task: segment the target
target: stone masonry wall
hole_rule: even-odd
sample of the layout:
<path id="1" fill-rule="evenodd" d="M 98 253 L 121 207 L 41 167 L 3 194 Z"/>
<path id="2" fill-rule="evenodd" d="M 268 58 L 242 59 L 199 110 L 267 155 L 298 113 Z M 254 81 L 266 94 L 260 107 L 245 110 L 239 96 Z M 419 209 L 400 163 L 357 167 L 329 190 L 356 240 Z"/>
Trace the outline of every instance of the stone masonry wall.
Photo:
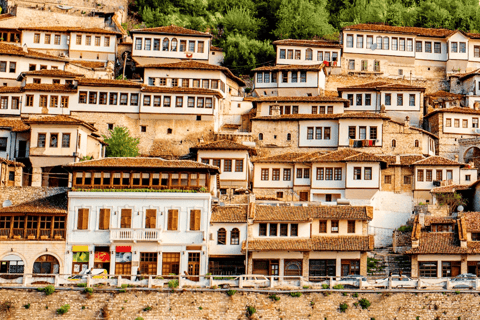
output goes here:
<path id="1" fill-rule="evenodd" d="M 444 295 L 440 293 L 377 293 L 359 293 L 356 299 L 350 292 L 346 296 L 334 292 L 329 295 L 321 293 L 305 293 L 300 297 L 291 297 L 287 294 L 277 294 L 281 299 L 275 302 L 268 298 L 269 294 L 238 292 L 230 297 L 224 292 L 200 292 L 178 291 L 174 293 L 153 291 L 145 292 L 129 290 L 125 293 L 103 293 L 94 291 L 91 299 L 79 291 L 58 291 L 49 296 L 34 290 L 0 290 L 1 303 L 10 302 L 14 305 L 10 312 L 0 311 L 3 319 L 50 319 L 60 317 L 64 319 L 132 319 L 139 317 L 147 319 L 247 319 L 246 308 L 251 305 L 257 312 L 249 319 L 315 319 L 324 320 L 349 319 L 353 320 L 388 319 L 406 320 L 419 319 L 477 319 L 480 312 L 480 295 L 471 293 L 457 294 L 452 292 Z M 364 311 L 360 306 L 353 306 L 362 298 L 368 299 L 372 305 Z M 58 316 L 55 311 L 64 304 L 70 304 L 70 310 L 64 316 Z M 339 311 L 339 303 L 345 303 L 349 306 L 344 314 Z M 148 306 L 153 308 L 147 312 L 142 310 Z M 29 309 L 23 307 L 30 303 Z"/>
<path id="2" fill-rule="evenodd" d="M 67 191 L 67 188 L 55 188 L 33 187 L 0 187 L 0 207 L 2 207 L 4 201 L 9 199 L 12 203 L 12 205 L 15 205 L 54 195 Z"/>

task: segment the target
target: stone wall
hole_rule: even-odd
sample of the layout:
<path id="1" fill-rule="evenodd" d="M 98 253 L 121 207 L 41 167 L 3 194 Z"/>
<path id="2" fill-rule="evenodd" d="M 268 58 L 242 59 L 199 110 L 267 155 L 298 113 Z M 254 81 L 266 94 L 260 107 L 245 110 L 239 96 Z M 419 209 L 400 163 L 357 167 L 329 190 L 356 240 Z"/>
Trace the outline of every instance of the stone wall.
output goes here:
<path id="1" fill-rule="evenodd" d="M 4 201 L 9 199 L 12 203 L 12 205 L 15 205 L 27 202 L 65 192 L 69 189 L 65 188 L 55 188 L 33 187 L 0 187 L 0 207 L 2 207 Z"/>
<path id="2" fill-rule="evenodd" d="M 411 248 L 412 244 L 411 236 L 411 232 L 403 232 L 395 230 L 393 233 L 393 251 L 396 253 L 403 253 Z"/>
<path id="3" fill-rule="evenodd" d="M 347 319 L 356 320 L 389 319 L 407 320 L 418 319 L 476 319 L 480 313 L 480 295 L 471 293 L 457 294 L 452 292 L 444 295 L 440 293 L 359 293 L 357 299 L 350 293 L 345 296 L 335 292 L 328 295 L 321 293 L 305 293 L 299 297 L 292 297 L 288 294 L 276 294 L 281 299 L 275 302 L 268 298 L 269 294 L 240 292 L 230 297 L 224 292 L 199 292 L 179 291 L 174 293 L 153 291 L 145 292 L 129 290 L 125 293 L 107 293 L 95 291 L 90 299 L 78 291 L 64 291 L 48 296 L 35 290 L 0 290 L 1 303 L 10 302 L 14 305 L 10 312 L 3 311 L 2 319 L 48 319 L 57 318 L 56 309 L 68 303 L 71 309 L 61 319 L 134 319 L 141 316 L 144 320 L 155 319 L 248 319 L 246 312 L 248 306 L 255 307 L 256 313 L 249 319 L 312 319 L 325 320 Z M 372 305 L 364 311 L 359 305 L 353 305 L 363 298 L 367 299 Z M 345 313 L 340 313 L 339 306 L 343 302 L 349 306 Z M 142 311 L 147 307 L 151 307 L 150 311 Z M 30 304 L 28 310 L 23 306 Z"/>

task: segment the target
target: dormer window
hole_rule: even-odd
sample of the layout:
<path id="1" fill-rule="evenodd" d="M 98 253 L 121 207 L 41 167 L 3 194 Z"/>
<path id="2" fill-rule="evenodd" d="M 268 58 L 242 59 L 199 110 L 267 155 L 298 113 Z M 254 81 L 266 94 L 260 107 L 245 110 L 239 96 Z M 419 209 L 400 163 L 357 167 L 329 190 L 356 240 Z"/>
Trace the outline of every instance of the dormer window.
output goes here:
<path id="1" fill-rule="evenodd" d="M 453 225 L 451 224 L 432 224 L 431 227 L 431 232 L 453 232 Z"/>
<path id="2" fill-rule="evenodd" d="M 176 52 L 177 50 L 177 48 L 178 42 L 176 38 L 173 38 L 171 41 L 171 51 L 172 51 Z"/>
<path id="3" fill-rule="evenodd" d="M 169 40 L 168 38 L 164 38 L 162 47 L 162 51 L 169 51 Z"/>
<path id="4" fill-rule="evenodd" d="M 474 241 L 480 241 L 480 233 L 471 233 L 471 240 Z"/>

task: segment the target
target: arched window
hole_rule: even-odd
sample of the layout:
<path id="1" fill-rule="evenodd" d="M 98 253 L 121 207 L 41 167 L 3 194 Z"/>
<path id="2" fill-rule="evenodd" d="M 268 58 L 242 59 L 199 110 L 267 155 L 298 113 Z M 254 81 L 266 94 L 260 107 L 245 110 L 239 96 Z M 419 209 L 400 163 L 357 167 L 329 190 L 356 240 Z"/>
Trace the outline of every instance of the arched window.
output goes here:
<path id="1" fill-rule="evenodd" d="M 382 49 L 382 37 L 378 37 L 376 38 L 377 42 L 377 49 Z"/>
<path id="2" fill-rule="evenodd" d="M 311 49 L 307 49 L 306 52 L 306 60 L 312 60 L 313 54 L 313 50 Z"/>
<path id="3" fill-rule="evenodd" d="M 218 230 L 217 235 L 217 244 L 220 245 L 226 245 L 226 230 L 223 228 L 222 228 Z"/>
<path id="4" fill-rule="evenodd" d="M 394 138 L 392 141 L 392 147 L 395 148 L 396 146 L 396 141 Z"/>
<path id="5" fill-rule="evenodd" d="M 34 263 L 33 268 L 33 273 L 46 274 L 59 274 L 59 263 L 57 259 L 53 256 L 46 254 L 48 255 L 43 255 L 37 258 Z"/>
<path id="6" fill-rule="evenodd" d="M 288 133 L 287 136 L 287 141 L 291 141 L 291 133 Z"/>
<path id="7" fill-rule="evenodd" d="M 300 276 L 302 273 L 302 262 L 300 261 L 287 261 L 289 262 L 285 262 L 284 275 L 289 276 Z"/>
<path id="8" fill-rule="evenodd" d="M 170 39 L 166 38 L 163 41 L 163 47 L 162 51 L 168 51 L 169 49 L 169 40 Z"/>
<path id="9" fill-rule="evenodd" d="M 175 51 L 176 53 L 177 49 L 177 45 L 178 43 L 176 38 L 173 38 L 171 41 L 171 51 Z"/>
<path id="10" fill-rule="evenodd" d="M 419 146 L 419 140 L 415 140 L 415 147 L 418 148 Z"/>
<path id="11" fill-rule="evenodd" d="M 230 244 L 233 245 L 239 245 L 240 243 L 240 233 L 239 229 L 235 228 L 231 230 L 231 239 Z"/>
<path id="12" fill-rule="evenodd" d="M 263 141 L 263 133 L 259 133 L 258 139 L 261 141 L 262 139 Z"/>

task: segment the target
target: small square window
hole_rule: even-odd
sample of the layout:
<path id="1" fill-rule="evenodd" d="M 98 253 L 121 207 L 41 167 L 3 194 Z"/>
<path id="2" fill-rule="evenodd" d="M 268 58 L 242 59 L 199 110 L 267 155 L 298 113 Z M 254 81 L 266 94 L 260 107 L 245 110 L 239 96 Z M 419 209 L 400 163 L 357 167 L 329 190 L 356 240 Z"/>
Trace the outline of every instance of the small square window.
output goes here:
<path id="1" fill-rule="evenodd" d="M 277 192 L 276 195 L 277 198 L 283 198 L 283 192 Z"/>
<path id="2" fill-rule="evenodd" d="M 146 132 L 147 131 L 147 127 L 145 126 L 141 126 L 141 132 Z"/>
<path id="3" fill-rule="evenodd" d="M 201 121 L 201 115 L 197 115 L 196 118 L 197 121 Z"/>
<path id="4" fill-rule="evenodd" d="M 109 123 L 108 125 L 107 123 L 108 129 L 109 130 L 113 130 L 114 126 L 114 124 Z"/>

